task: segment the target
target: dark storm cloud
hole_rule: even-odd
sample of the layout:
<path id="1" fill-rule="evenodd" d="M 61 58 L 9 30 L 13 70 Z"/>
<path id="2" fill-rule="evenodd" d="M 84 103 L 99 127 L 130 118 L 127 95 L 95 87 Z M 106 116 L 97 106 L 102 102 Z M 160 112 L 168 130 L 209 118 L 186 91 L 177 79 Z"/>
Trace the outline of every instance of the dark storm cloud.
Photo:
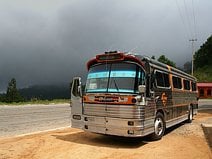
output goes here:
<path id="1" fill-rule="evenodd" d="M 128 51 L 132 51 L 150 56 L 154 55 L 158 56 L 164 54 L 171 59 L 180 65 L 189 60 L 191 55 L 191 48 L 185 28 L 180 18 L 176 5 L 167 0 L 158 2 L 157 0 L 145 1 L 136 0 L 130 1 L 92 0 L 88 1 L 84 0 L 57 0 L 53 1 L 47 0 L 43 1 L 39 0 L 38 1 L 22 0 L 15 2 L 9 0 L 4 2 L 0 1 L 0 17 L 1 21 L 0 32 L 0 89 L 5 88 L 8 81 L 14 76 L 17 80 L 21 88 L 33 84 L 45 84 L 69 82 L 73 76 L 81 76 L 85 74 L 86 68 L 86 61 L 101 52 L 112 50 Z M 197 28 L 201 31 L 198 44 L 202 44 L 211 33 L 211 24 L 208 14 L 211 3 L 210 1 L 204 1 L 208 4 L 201 4 L 198 0 L 196 4 L 199 8 L 197 16 L 198 22 Z M 204 19 L 199 20 L 204 16 Z"/>

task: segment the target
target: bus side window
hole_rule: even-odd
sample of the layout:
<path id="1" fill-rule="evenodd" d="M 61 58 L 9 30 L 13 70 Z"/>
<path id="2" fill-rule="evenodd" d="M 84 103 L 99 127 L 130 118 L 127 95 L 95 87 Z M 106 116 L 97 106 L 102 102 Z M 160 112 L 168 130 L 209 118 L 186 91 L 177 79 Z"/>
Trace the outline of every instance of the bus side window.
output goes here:
<path id="1" fill-rule="evenodd" d="M 173 76 L 172 75 L 172 80 L 174 88 L 181 89 L 182 89 L 182 83 L 181 78 Z"/>
<path id="2" fill-rule="evenodd" d="M 139 76 L 140 74 L 139 79 L 139 85 L 145 85 L 145 75 L 143 71 L 144 70 L 139 69 Z"/>
<path id="3" fill-rule="evenodd" d="M 196 83 L 194 82 L 190 83 L 192 84 L 192 91 L 196 91 Z"/>
<path id="4" fill-rule="evenodd" d="M 168 74 L 164 72 L 160 72 L 156 71 L 156 83 L 157 87 L 166 87 L 166 88 L 170 87 L 169 78 Z"/>
<path id="5" fill-rule="evenodd" d="M 186 90 L 190 90 L 190 81 L 184 79 L 183 82 L 185 91 Z"/>

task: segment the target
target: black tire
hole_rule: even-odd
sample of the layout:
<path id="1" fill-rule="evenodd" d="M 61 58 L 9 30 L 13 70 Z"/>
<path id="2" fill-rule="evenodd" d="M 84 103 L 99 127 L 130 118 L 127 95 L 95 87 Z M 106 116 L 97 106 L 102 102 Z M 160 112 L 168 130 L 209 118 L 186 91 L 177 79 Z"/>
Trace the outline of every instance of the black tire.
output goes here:
<path id="1" fill-rule="evenodd" d="M 160 113 L 157 113 L 154 123 L 154 132 L 151 136 L 152 141 L 153 140 L 157 140 L 161 139 L 164 134 L 165 130 L 165 122 L 163 114 L 159 112 Z"/>
<path id="2" fill-rule="evenodd" d="M 193 117 L 193 111 L 192 106 L 189 106 L 188 118 L 187 122 L 190 123 L 192 123 Z"/>

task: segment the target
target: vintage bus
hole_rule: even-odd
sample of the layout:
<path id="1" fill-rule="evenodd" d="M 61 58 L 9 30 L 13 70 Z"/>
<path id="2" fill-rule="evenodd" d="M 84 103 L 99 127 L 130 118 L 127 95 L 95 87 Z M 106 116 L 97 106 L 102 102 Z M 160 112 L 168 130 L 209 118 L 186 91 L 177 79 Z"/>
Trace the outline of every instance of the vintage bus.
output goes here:
<path id="1" fill-rule="evenodd" d="M 81 77 L 75 77 L 72 82 L 71 95 L 71 117 L 72 127 L 81 129 L 86 131 L 103 134 L 130 137 L 138 137 L 150 135 L 153 140 L 158 140 L 163 136 L 165 129 L 184 121 L 192 122 L 193 116 L 197 110 L 198 106 L 197 97 L 196 78 L 180 70 L 144 56 L 130 53 L 114 52 L 105 52 L 88 61 L 87 65 L 88 73 L 85 89 L 82 94 Z"/>

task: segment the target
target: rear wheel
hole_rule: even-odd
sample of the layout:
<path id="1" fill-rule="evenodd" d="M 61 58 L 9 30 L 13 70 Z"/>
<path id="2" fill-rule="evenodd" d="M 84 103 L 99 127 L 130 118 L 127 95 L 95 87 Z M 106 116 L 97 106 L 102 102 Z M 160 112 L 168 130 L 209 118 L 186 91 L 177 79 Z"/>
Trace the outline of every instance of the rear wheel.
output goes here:
<path id="1" fill-rule="evenodd" d="M 153 141 L 154 140 L 158 140 L 161 139 L 164 134 L 165 130 L 165 123 L 163 114 L 159 113 L 157 113 L 154 123 L 154 132 L 151 137 Z"/>
<path id="2" fill-rule="evenodd" d="M 193 116 L 193 110 L 191 105 L 189 108 L 188 118 L 187 122 L 190 123 L 192 122 Z"/>

